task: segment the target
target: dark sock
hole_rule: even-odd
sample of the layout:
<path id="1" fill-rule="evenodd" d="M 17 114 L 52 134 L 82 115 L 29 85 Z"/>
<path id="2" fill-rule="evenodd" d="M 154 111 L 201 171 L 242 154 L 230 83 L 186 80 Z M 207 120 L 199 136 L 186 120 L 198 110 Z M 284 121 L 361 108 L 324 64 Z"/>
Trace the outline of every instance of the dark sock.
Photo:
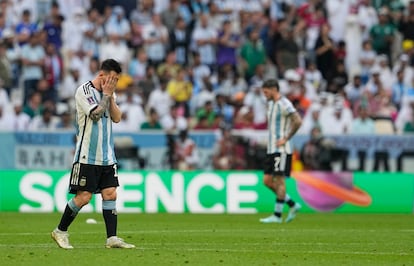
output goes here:
<path id="1" fill-rule="evenodd" d="M 290 208 L 294 206 L 295 204 L 295 203 L 292 199 L 288 199 L 290 200 L 286 201 L 286 203 Z"/>
<path id="2" fill-rule="evenodd" d="M 58 229 L 62 231 L 66 231 L 69 229 L 68 228 L 75 218 L 81 208 L 77 207 L 74 203 L 73 200 L 70 200 L 67 204 L 65 208 L 64 212 L 61 218 L 60 222 L 58 226 Z"/>
<path id="3" fill-rule="evenodd" d="M 291 209 L 295 204 L 295 203 L 290 197 L 288 194 L 286 194 L 285 198 L 285 202 Z"/>
<path id="4" fill-rule="evenodd" d="M 285 200 L 283 199 L 276 199 L 276 201 L 274 215 L 280 218 L 283 210 L 283 206 L 285 202 Z"/>
<path id="5" fill-rule="evenodd" d="M 105 223 L 107 235 L 108 238 L 112 236 L 116 236 L 117 228 L 117 214 L 115 209 L 111 210 L 103 210 L 103 216 Z"/>

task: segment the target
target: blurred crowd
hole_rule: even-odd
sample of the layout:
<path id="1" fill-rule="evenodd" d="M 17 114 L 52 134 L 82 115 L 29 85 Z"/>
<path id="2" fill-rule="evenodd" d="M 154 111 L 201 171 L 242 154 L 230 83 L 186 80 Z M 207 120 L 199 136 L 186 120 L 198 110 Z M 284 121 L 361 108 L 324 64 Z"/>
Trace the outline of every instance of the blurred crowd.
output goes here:
<path id="1" fill-rule="evenodd" d="M 114 58 L 122 64 L 124 72 L 118 83 L 117 100 L 123 112 L 123 122 L 114 125 L 114 130 L 120 132 L 137 132 L 141 130 L 162 130 L 169 133 L 187 130 L 238 129 L 266 129 L 266 101 L 259 88 L 265 79 L 277 77 L 280 82 L 281 92 L 292 101 L 305 120 L 299 133 L 309 135 L 313 128 L 318 127 L 324 135 L 345 134 L 398 134 L 414 132 L 414 0 L 154 0 L 109 0 L 105 1 L 81 0 L 0 0 L 0 130 L 40 130 L 73 129 L 74 90 L 82 83 L 93 78 L 102 59 Z"/>

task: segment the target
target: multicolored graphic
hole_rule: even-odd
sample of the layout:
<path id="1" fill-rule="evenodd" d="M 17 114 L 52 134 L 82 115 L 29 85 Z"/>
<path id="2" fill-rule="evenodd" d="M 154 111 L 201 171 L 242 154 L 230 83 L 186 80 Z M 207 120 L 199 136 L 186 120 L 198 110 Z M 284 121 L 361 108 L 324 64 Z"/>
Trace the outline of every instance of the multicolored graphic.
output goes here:
<path id="1" fill-rule="evenodd" d="M 296 172 L 292 173 L 293 178 L 297 180 L 297 190 L 304 201 L 311 207 L 316 210 L 324 212 L 331 211 L 336 209 L 346 202 L 358 206 L 369 206 L 372 201 L 371 195 L 353 185 L 353 172 L 332 172 L 310 171 L 304 172 Z"/>

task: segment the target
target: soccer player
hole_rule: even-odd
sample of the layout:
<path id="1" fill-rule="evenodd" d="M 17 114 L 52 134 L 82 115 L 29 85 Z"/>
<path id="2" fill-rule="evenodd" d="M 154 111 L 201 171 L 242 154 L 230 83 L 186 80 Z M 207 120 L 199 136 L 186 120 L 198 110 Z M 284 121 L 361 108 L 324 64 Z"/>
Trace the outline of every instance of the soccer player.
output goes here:
<path id="1" fill-rule="evenodd" d="M 286 192 L 285 178 L 290 175 L 292 156 L 292 151 L 290 145 L 290 141 L 301 125 L 302 121 L 300 116 L 291 102 L 280 94 L 278 81 L 271 79 L 264 82 L 262 86 L 262 90 L 268 102 L 267 109 L 267 124 L 268 136 L 267 153 L 264 168 L 264 183 L 276 196 L 276 200 L 274 214 L 266 218 L 259 219 L 263 223 L 282 223 L 282 211 L 285 202 L 290 208 L 288 215 L 285 222 L 289 222 L 295 218 L 297 211 L 301 208 L 300 204 L 293 201 Z"/>
<path id="2" fill-rule="evenodd" d="M 115 157 L 112 130 L 112 122 L 120 122 L 122 114 L 115 100 L 115 88 L 121 72 L 120 64 L 111 58 L 102 62 L 99 72 L 92 81 L 88 81 L 77 88 L 75 95 L 76 107 L 77 136 L 76 146 L 69 187 L 69 192 L 75 195 L 67 204 L 58 226 L 52 231 L 51 235 L 59 247 L 66 249 L 74 248 L 69 242 L 68 228 L 75 218 L 82 207 L 89 203 L 93 193 L 100 193 L 102 197 L 102 206 L 107 235 L 106 248 L 134 248 L 135 246 L 127 243 L 117 236 L 117 221 L 116 202 L 117 194 L 116 189 L 119 185 L 117 171 L 117 161 Z"/>

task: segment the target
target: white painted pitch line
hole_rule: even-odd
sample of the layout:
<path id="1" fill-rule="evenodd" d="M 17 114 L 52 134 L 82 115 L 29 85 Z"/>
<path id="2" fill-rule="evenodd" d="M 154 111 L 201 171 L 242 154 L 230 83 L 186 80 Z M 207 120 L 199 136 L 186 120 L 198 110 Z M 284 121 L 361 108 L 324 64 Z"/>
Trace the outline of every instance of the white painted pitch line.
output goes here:
<path id="1" fill-rule="evenodd" d="M 260 250 L 242 249 L 236 249 L 208 248 L 187 248 L 177 247 L 177 248 L 160 245 L 156 247 L 142 247 L 146 245 L 142 245 L 130 251 L 136 250 L 140 251 L 151 250 L 168 250 L 186 252 L 213 252 L 240 253 L 269 253 L 273 254 L 277 253 L 292 254 L 322 254 L 355 255 L 385 256 L 405 256 L 414 257 L 414 253 L 400 252 L 380 252 L 358 251 L 320 251 L 306 250 L 308 251 L 281 250 L 279 249 L 276 251 L 272 249 L 266 250 L 261 248 Z M 12 247 L 17 248 L 36 248 L 40 249 L 49 248 L 54 248 L 59 249 L 55 244 L 51 243 L 52 244 L 22 244 L 16 245 L 4 244 L 0 244 L 0 248 Z M 73 250 L 80 249 L 105 249 L 104 244 L 100 245 L 75 245 Z M 180 245 L 178 243 L 174 245 Z"/>
<path id="2" fill-rule="evenodd" d="M 250 232 L 268 232 L 272 230 L 276 230 L 279 232 L 296 232 L 300 233 L 305 232 L 327 232 L 327 230 L 325 229 L 288 229 L 272 227 L 273 228 L 255 230 L 241 229 L 210 229 L 200 230 L 196 229 L 192 230 L 177 230 L 173 229 L 169 230 L 144 230 L 124 231 L 120 231 L 120 234 L 130 234 L 134 235 L 139 234 L 163 234 L 190 233 L 227 233 L 242 232 L 246 232 L 246 230 Z M 414 233 L 414 229 L 399 229 L 401 230 L 387 229 L 382 230 L 374 229 L 368 229 L 370 230 L 362 229 L 341 229 L 337 231 L 337 233 L 346 232 L 369 232 L 373 233 L 384 232 L 393 232 Z M 15 235 L 20 236 L 43 235 L 50 234 L 50 232 L 4 232 L 0 234 L 0 236 L 11 236 Z M 82 234 L 96 234 L 96 232 L 92 232 L 79 232 Z"/>

